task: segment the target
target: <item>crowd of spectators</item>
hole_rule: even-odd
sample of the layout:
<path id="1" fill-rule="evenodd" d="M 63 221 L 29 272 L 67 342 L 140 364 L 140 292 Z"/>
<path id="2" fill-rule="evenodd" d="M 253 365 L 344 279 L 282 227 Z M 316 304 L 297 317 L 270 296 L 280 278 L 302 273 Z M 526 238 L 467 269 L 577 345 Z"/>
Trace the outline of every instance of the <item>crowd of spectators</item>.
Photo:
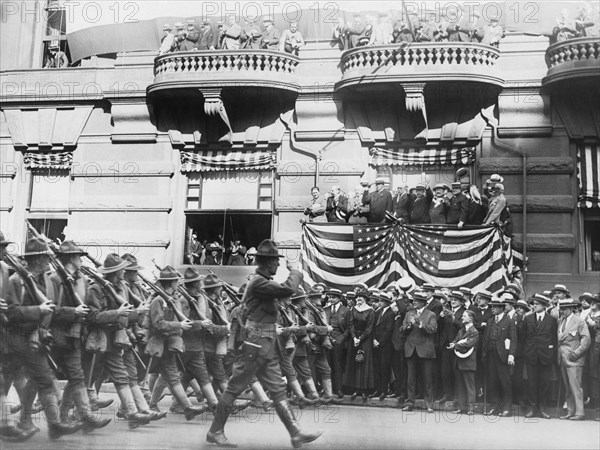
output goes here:
<path id="1" fill-rule="evenodd" d="M 598 37 L 600 33 L 597 13 L 594 21 L 594 13 L 590 2 L 586 2 L 577 8 L 577 15 L 574 19 L 570 17 L 570 12 L 568 8 L 562 9 L 560 17 L 556 19 L 556 25 L 553 30 L 552 40 L 556 42 L 565 41 L 571 39 L 585 37 Z"/>
<path id="2" fill-rule="evenodd" d="M 241 243 L 239 236 L 235 236 L 227 247 L 221 235 L 216 240 L 212 241 L 205 240 L 200 242 L 196 233 L 193 232 L 187 244 L 185 258 L 185 264 L 202 265 L 226 265 L 235 266 L 254 265 L 254 261 L 256 253 L 256 247 L 249 248 Z"/>

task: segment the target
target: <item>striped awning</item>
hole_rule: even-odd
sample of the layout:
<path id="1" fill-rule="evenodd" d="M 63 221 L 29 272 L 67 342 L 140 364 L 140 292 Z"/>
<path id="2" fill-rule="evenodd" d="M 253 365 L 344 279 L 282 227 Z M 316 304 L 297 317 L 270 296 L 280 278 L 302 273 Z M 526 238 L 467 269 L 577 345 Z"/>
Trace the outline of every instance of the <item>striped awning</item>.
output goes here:
<path id="1" fill-rule="evenodd" d="M 197 152 L 184 150 L 180 152 L 181 164 L 181 172 L 188 172 L 232 171 L 244 171 L 271 170 L 275 168 L 276 164 L 276 151 L 243 151 L 217 150 Z"/>
<path id="2" fill-rule="evenodd" d="M 66 151 L 62 152 L 24 152 L 24 164 L 26 169 L 33 170 L 47 169 L 58 170 L 70 170 L 72 165 L 73 157 L 72 151 Z"/>
<path id="3" fill-rule="evenodd" d="M 579 145 L 577 149 L 577 163 L 579 186 L 578 205 L 582 208 L 587 208 L 600 207 L 600 145 Z"/>
<path id="4" fill-rule="evenodd" d="M 370 159 L 369 164 L 374 167 L 391 166 L 439 165 L 468 165 L 473 164 L 475 157 L 475 147 L 453 148 L 411 149 L 400 149 L 378 148 L 374 147 L 370 149 Z"/>

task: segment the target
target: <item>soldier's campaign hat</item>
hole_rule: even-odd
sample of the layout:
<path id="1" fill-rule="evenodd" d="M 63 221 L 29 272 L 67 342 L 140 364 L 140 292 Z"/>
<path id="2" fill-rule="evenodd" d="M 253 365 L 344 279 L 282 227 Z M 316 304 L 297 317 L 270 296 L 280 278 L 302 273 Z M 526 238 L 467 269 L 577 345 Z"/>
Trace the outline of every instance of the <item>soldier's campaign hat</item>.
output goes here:
<path id="1" fill-rule="evenodd" d="M 71 240 L 67 240 L 62 243 L 55 253 L 58 255 L 85 255 L 88 253 L 79 247 Z"/>
<path id="2" fill-rule="evenodd" d="M 5 238 L 4 234 L 0 231 L 0 245 L 5 246 L 6 246 L 12 243 L 11 241 L 7 241 Z"/>
<path id="3" fill-rule="evenodd" d="M 122 259 L 130 264 L 124 268 L 127 271 L 136 271 L 144 269 L 138 263 L 138 261 L 136 257 L 132 255 L 127 253 L 127 254 L 122 255 Z"/>
<path id="4" fill-rule="evenodd" d="M 39 238 L 33 238 L 26 242 L 23 257 L 39 255 L 49 255 L 52 253 L 49 248 L 47 244 L 43 239 Z"/>
<path id="5" fill-rule="evenodd" d="M 456 291 L 457 290 L 453 291 L 449 294 L 450 299 L 455 298 L 463 302 L 467 301 L 463 293 L 460 290 Z"/>
<path id="6" fill-rule="evenodd" d="M 453 182 L 451 185 L 452 189 L 456 188 L 460 189 L 462 187 L 462 183 L 460 182 Z"/>
<path id="7" fill-rule="evenodd" d="M 541 303 L 545 306 L 549 305 L 551 301 L 546 295 L 538 294 L 540 293 L 536 293 L 528 299 L 530 303 L 537 302 Z"/>
<path id="8" fill-rule="evenodd" d="M 521 307 L 519 308 L 523 308 L 525 311 L 529 311 L 530 310 L 530 306 L 528 304 L 525 300 L 518 300 L 515 305 L 515 309 Z"/>
<path id="9" fill-rule="evenodd" d="M 184 29 L 184 24 L 181 22 L 176 22 L 174 25 L 176 29 Z"/>
<path id="10" fill-rule="evenodd" d="M 190 283 L 202 280 L 203 277 L 200 274 L 196 269 L 190 267 L 185 270 L 185 271 L 183 275 L 183 283 Z"/>
<path id="11" fill-rule="evenodd" d="M 333 288 L 325 292 L 325 294 L 327 294 L 329 296 L 337 296 L 341 298 L 343 295 L 342 291 L 338 289 Z"/>
<path id="12" fill-rule="evenodd" d="M 306 293 L 305 294 L 306 297 L 311 298 L 321 298 L 323 294 L 324 293 L 317 289 L 314 288 L 314 287 L 311 289 Z M 303 290 L 302 290 L 303 292 L 305 291 Z"/>
<path id="13" fill-rule="evenodd" d="M 415 185 L 416 190 L 426 190 L 427 187 L 425 183 L 418 183 L 417 185 L 416 183 L 416 187 Z"/>
<path id="14" fill-rule="evenodd" d="M 428 298 L 426 294 L 418 291 L 413 294 L 413 301 L 418 301 L 423 303 L 427 303 Z"/>
<path id="15" fill-rule="evenodd" d="M 384 184 L 388 181 L 385 178 L 381 177 L 377 177 L 375 180 L 375 184 L 377 185 L 378 184 Z"/>
<path id="16" fill-rule="evenodd" d="M 214 274 L 212 273 L 207 274 L 203 279 L 202 286 L 203 289 L 207 289 L 219 287 L 223 286 L 223 282 Z"/>
<path id="17" fill-rule="evenodd" d="M 568 298 L 562 299 L 559 300 L 558 305 L 559 308 L 573 307 L 573 308 L 577 307 L 581 306 L 580 305 L 579 301 L 569 297 Z"/>
<path id="18" fill-rule="evenodd" d="M 424 283 L 421 287 L 422 290 L 427 291 L 435 291 L 436 287 L 433 284 L 429 283 Z"/>
<path id="19" fill-rule="evenodd" d="M 467 287 L 461 287 L 457 290 L 460 291 L 465 297 L 469 296 L 469 297 L 473 295 L 471 289 Z"/>
<path id="20" fill-rule="evenodd" d="M 554 294 L 554 292 L 562 292 L 568 295 L 570 294 L 569 290 L 567 289 L 565 285 L 561 284 L 556 284 L 552 290 L 551 289 L 551 294 Z"/>
<path id="21" fill-rule="evenodd" d="M 243 283 L 239 288 L 236 294 L 237 297 L 241 299 L 242 299 L 245 293 L 247 287 L 247 283 Z"/>
<path id="22" fill-rule="evenodd" d="M 108 274 L 116 272 L 125 268 L 129 263 L 121 258 L 116 253 L 109 253 L 106 257 L 102 266 L 97 269 L 98 272 L 102 274 Z"/>
<path id="23" fill-rule="evenodd" d="M 439 183 L 435 185 L 433 190 L 442 189 L 448 191 L 449 189 L 449 188 L 446 184 L 442 183 Z"/>
<path id="24" fill-rule="evenodd" d="M 167 23 L 163 25 L 162 30 L 165 31 L 170 30 L 168 31 L 172 30 L 172 26 L 171 28 L 170 24 Z"/>
<path id="25" fill-rule="evenodd" d="M 179 280 L 180 276 L 180 275 L 173 266 L 169 265 L 165 266 L 160 272 L 159 276 L 156 281 L 168 281 Z"/>
<path id="26" fill-rule="evenodd" d="M 256 256 L 267 257 L 279 258 L 283 258 L 285 255 L 280 254 L 277 246 L 275 242 L 269 239 L 265 239 L 258 245 L 257 250 Z"/>
<path id="27" fill-rule="evenodd" d="M 581 301 L 581 303 L 584 299 L 588 301 L 588 304 L 592 298 L 593 299 L 594 295 L 588 292 L 584 292 L 583 294 L 578 297 L 579 301 Z"/>
<path id="28" fill-rule="evenodd" d="M 483 291 L 479 291 L 476 295 L 476 299 L 483 299 L 489 301 L 493 300 L 492 299 L 492 295 L 489 291 L 485 290 L 481 290 Z"/>
<path id="29" fill-rule="evenodd" d="M 222 250 L 221 246 L 216 243 L 213 242 L 208 245 L 208 250 L 212 252 L 213 251 L 222 251 Z"/>
<path id="30" fill-rule="evenodd" d="M 296 300 L 306 299 L 308 296 L 304 289 L 300 286 L 299 286 L 297 291 L 296 292 L 291 298 L 292 301 L 298 301 Z M 314 292 L 313 290 L 310 290 L 309 293 Z"/>

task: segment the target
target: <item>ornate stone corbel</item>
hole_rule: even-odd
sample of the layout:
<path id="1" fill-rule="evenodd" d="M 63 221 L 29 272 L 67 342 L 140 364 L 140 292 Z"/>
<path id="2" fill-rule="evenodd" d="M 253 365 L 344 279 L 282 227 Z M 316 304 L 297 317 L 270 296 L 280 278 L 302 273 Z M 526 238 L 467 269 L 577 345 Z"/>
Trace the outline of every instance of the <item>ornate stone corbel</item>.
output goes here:
<path id="1" fill-rule="evenodd" d="M 412 114 L 419 129 L 419 131 L 424 129 L 427 130 L 427 117 L 424 93 L 425 83 L 401 83 L 405 93 L 405 104 L 406 110 Z"/>
<path id="2" fill-rule="evenodd" d="M 207 116 L 214 117 L 219 117 L 228 129 L 228 132 L 223 136 L 219 138 L 219 142 L 232 142 L 233 131 L 223 102 L 221 98 L 221 88 L 199 88 L 204 98 L 204 111 Z"/>

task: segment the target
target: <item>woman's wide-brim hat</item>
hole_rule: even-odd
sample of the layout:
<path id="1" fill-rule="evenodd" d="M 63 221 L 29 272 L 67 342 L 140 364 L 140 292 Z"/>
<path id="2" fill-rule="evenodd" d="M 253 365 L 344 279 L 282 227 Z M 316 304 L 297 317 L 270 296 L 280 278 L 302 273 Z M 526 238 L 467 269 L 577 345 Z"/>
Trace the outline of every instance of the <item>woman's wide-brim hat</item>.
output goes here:
<path id="1" fill-rule="evenodd" d="M 269 239 L 265 239 L 258 246 L 256 256 L 266 257 L 279 258 L 283 258 L 285 255 L 280 254 L 277 246 L 275 242 Z"/>
<path id="2" fill-rule="evenodd" d="M 101 274 L 108 274 L 117 272 L 121 270 L 125 269 L 125 267 L 129 265 L 129 262 L 125 261 L 116 254 L 112 253 L 107 255 L 102 266 L 96 270 Z"/>

